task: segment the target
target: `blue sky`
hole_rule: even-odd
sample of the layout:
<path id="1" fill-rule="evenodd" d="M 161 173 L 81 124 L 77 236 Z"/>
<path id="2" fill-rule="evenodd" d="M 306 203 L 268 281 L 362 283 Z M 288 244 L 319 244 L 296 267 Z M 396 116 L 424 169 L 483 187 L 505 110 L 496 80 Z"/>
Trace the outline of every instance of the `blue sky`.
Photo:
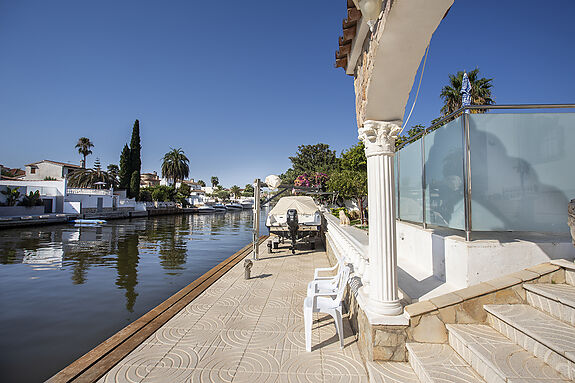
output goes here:
<path id="1" fill-rule="evenodd" d="M 215 174 L 224 186 L 243 185 L 272 173 L 281 173 L 290 166 L 288 156 L 295 154 L 298 145 L 325 142 L 339 152 L 357 142 L 353 79 L 332 66 L 346 8 L 345 0 L 221 2 L 174 1 L 37 1 L 1 0 L 0 11 L 0 163 L 13 168 L 44 159 L 79 163 L 81 157 L 73 147 L 80 136 L 87 136 L 96 144 L 88 161 L 90 167 L 97 156 L 103 164 L 117 163 L 122 146 L 129 141 L 133 122 L 137 117 L 141 124 L 143 172 L 160 170 L 161 156 L 171 148 L 182 148 L 190 158 L 191 178 L 207 180 Z M 506 2 L 489 0 L 480 2 L 457 1 L 433 37 L 417 104 L 408 126 L 423 124 L 438 116 L 441 103 L 439 92 L 451 72 L 479 67 L 483 76 L 493 78 L 496 103 L 573 103 L 575 52 L 573 48 L 575 2 L 566 0 Z"/>

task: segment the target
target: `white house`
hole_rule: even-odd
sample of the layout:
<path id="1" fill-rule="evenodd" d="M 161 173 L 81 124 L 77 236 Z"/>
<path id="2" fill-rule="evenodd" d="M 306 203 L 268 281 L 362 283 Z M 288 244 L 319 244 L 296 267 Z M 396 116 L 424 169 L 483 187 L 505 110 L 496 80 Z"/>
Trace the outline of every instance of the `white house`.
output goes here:
<path id="1" fill-rule="evenodd" d="M 18 180 L 0 180 L 0 190 L 5 190 L 9 188 L 13 189 L 18 188 L 22 196 L 27 195 L 31 192 L 39 191 L 40 196 L 44 203 L 44 209 L 41 213 L 62 213 L 64 208 L 64 197 L 66 193 L 66 180 L 50 181 Z M 0 194 L 0 203 L 4 203 L 6 201 L 6 197 L 2 194 Z"/>
<path id="2" fill-rule="evenodd" d="M 41 161 L 25 165 L 26 174 L 24 178 L 26 180 L 45 180 L 46 178 L 58 180 L 66 178 L 71 172 L 83 168 L 78 165 L 59 162 L 48 160 L 43 160 Z"/>

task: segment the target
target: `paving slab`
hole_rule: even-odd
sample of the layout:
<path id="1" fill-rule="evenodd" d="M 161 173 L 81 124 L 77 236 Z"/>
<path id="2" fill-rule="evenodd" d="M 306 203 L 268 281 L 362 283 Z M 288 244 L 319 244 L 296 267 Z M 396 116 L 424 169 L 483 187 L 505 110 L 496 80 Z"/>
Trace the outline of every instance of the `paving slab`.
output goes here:
<path id="1" fill-rule="evenodd" d="M 312 353 L 305 352 L 305 332 L 303 322 L 303 301 L 306 295 L 307 283 L 312 279 L 315 267 L 329 267 L 328 259 L 323 249 L 299 251 L 293 256 L 286 245 L 268 255 L 265 243 L 261 247 L 260 260 L 254 262 L 251 280 L 243 280 L 243 262 L 239 263 L 189 304 L 105 375 L 99 382 L 318 382 L 367 382 L 369 375 L 358 348 L 356 335 L 352 331 L 348 319 L 344 318 L 345 349 L 340 349 L 333 318 L 315 313 L 312 336 Z"/>

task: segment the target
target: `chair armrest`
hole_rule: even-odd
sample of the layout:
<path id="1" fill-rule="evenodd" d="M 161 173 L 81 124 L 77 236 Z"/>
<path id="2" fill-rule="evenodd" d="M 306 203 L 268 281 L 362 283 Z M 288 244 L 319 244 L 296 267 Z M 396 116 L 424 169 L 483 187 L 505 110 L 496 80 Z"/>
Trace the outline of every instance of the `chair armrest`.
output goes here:
<path id="1" fill-rule="evenodd" d="M 317 306 L 317 298 L 321 296 L 328 296 L 333 298 L 337 297 L 337 292 L 332 293 L 320 292 L 316 292 L 318 293 L 314 293 L 310 296 L 309 294 L 308 297 L 311 297 L 313 300 L 312 304 L 313 304 L 312 308 Z"/>
<path id="2" fill-rule="evenodd" d="M 329 279 L 335 277 L 333 276 L 325 276 L 321 277 L 319 276 L 319 272 L 330 271 L 332 271 L 336 269 L 339 265 L 339 263 L 336 263 L 333 267 L 325 268 L 316 268 L 314 272 L 314 280 L 319 279 Z"/>

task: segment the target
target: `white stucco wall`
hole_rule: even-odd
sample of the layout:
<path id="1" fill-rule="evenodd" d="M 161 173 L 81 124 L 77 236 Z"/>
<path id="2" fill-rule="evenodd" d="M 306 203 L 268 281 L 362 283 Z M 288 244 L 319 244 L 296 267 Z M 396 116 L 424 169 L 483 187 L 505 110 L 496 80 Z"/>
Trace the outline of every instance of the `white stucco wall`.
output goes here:
<path id="1" fill-rule="evenodd" d="M 397 245 L 398 265 L 416 279 L 421 280 L 432 276 L 437 280 L 457 289 L 463 288 L 524 269 L 554 259 L 575 259 L 575 250 L 569 235 L 548 235 L 536 233 L 521 233 L 503 232 L 475 233 L 475 239 L 469 242 L 456 231 L 424 229 L 420 226 L 399 221 L 397 221 Z"/>
<path id="2" fill-rule="evenodd" d="M 103 208 L 113 208 L 113 196 L 109 195 L 99 195 L 77 194 L 70 194 L 66 196 L 66 202 L 81 202 L 82 209 L 91 208 L 97 208 L 98 198 L 102 198 L 103 202 Z"/>
<path id="3" fill-rule="evenodd" d="M 66 165 L 61 165 L 49 162 L 40 162 L 35 164 L 34 164 L 37 168 L 34 173 L 31 172 L 32 166 L 26 166 L 26 174 L 24 178 L 26 180 L 43 180 L 47 177 L 57 178 L 55 179 L 62 180 L 70 171 L 75 169 L 64 166 Z"/>
<path id="4" fill-rule="evenodd" d="M 6 190 L 6 187 L 15 188 L 13 187 L 18 187 L 22 195 L 32 192 L 39 191 L 40 195 L 42 199 L 52 199 L 53 203 L 52 207 L 53 211 L 59 213 L 63 212 L 63 205 L 66 186 L 66 180 L 61 180 L 57 181 L 25 180 L 18 181 L 12 180 L 2 180 L 0 183 L 0 190 Z M 5 203 L 5 196 L 0 193 L 0 202 Z"/>

